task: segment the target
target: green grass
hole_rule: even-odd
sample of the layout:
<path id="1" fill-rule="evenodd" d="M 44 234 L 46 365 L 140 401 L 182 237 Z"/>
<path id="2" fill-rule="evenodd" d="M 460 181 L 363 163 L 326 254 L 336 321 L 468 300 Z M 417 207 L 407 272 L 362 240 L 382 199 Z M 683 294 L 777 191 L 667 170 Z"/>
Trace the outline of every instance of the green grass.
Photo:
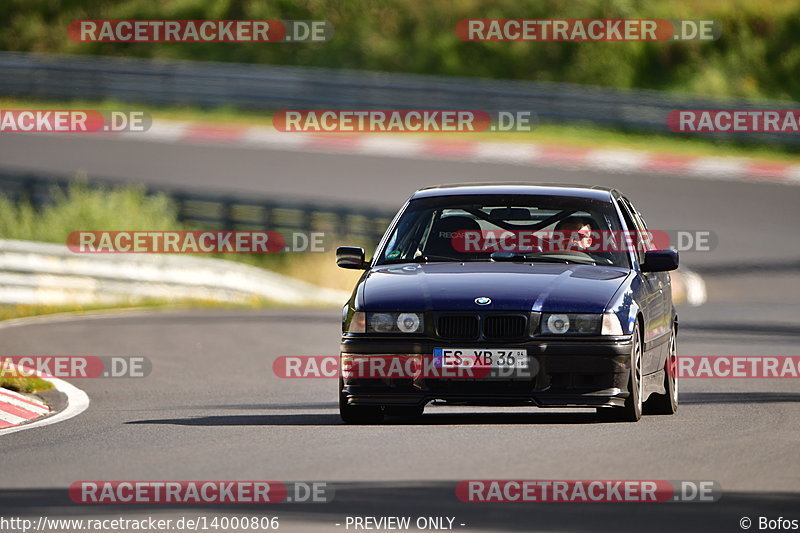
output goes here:
<path id="1" fill-rule="evenodd" d="M 87 186 L 79 176 L 66 192 L 54 190 L 54 203 L 37 211 L 28 202 L 15 203 L 0 194 L 0 237 L 11 239 L 65 243 L 68 235 L 74 230 L 101 230 L 160 231 L 180 229 L 176 208 L 166 195 L 147 195 L 143 186 L 128 186 L 120 188 L 96 188 Z"/>
<path id="2" fill-rule="evenodd" d="M 4 388 L 21 393 L 29 393 L 40 392 L 52 389 L 53 385 L 48 381 L 35 377 L 12 377 L 0 376 L 0 388 Z"/>
<path id="3" fill-rule="evenodd" d="M 66 313 L 85 313 L 102 310 L 148 309 L 159 310 L 173 310 L 189 308 L 248 309 L 270 307 L 272 303 L 256 298 L 246 303 L 226 303 L 196 299 L 191 299 L 179 301 L 167 301 L 152 299 L 139 300 L 132 304 L 61 305 L 6 304 L 0 304 L 0 321 L 38 316 Z"/>

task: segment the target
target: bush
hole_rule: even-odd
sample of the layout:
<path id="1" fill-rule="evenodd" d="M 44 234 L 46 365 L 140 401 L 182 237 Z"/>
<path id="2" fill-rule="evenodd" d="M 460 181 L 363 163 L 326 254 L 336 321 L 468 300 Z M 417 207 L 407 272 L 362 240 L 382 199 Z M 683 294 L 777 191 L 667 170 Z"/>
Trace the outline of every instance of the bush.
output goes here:
<path id="1" fill-rule="evenodd" d="M 114 231 L 125 230 L 138 231 L 143 230 L 154 231 L 179 230 L 184 228 L 177 220 L 177 210 L 166 195 L 147 195 L 143 187 L 129 186 L 116 189 L 91 187 L 77 180 L 65 191 L 55 190 L 53 203 L 37 211 L 26 201 L 15 203 L 0 194 L 0 238 L 65 243 L 68 235 L 73 231 Z"/>
<path id="2" fill-rule="evenodd" d="M 759 97 L 800 100 L 800 48 L 796 47 L 800 26 L 800 4 L 791 0 L 736 0 L 728 2 L 687 2 L 680 0 L 565 2 L 554 0 L 444 0 L 428 2 L 417 0 L 246 0 L 98 0 L 91 2 L 72 0 L 6 0 L 0 4 L 0 48 L 11 50 L 242 62 L 357 69 L 562 82 L 629 88 L 635 87 L 726 96 Z M 464 18 L 698 18 L 719 20 L 723 36 L 715 42 L 620 42 L 598 43 L 520 42 L 463 42 L 454 34 L 455 23 Z M 71 20 L 82 19 L 328 19 L 334 26 L 334 37 L 327 43 L 157 43 L 75 43 L 67 38 L 66 29 Z"/>

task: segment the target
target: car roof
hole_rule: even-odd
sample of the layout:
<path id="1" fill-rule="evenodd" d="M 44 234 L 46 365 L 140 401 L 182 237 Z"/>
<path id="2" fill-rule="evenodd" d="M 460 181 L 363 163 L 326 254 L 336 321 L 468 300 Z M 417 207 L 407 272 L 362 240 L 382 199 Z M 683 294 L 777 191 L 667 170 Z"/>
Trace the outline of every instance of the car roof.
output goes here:
<path id="1" fill-rule="evenodd" d="M 614 189 L 598 186 L 562 184 L 539 184 L 520 182 L 476 183 L 448 184 L 422 188 L 416 191 L 410 199 L 428 198 L 444 196 L 469 195 L 523 195 L 562 196 L 611 201 Z"/>

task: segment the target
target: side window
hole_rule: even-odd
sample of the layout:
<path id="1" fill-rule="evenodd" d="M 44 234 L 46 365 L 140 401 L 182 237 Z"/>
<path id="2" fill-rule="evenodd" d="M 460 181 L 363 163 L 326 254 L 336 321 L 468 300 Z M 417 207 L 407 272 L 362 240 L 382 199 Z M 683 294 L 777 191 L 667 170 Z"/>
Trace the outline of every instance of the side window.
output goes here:
<path id="1" fill-rule="evenodd" d="M 623 196 L 618 202 L 620 207 L 621 213 L 628 231 L 637 232 L 646 231 L 636 220 L 632 212 L 633 211 L 628 201 Z M 637 257 L 640 264 L 644 258 L 644 252 L 640 247 L 637 251 Z"/>
<path id="2" fill-rule="evenodd" d="M 644 241 L 646 250 L 651 250 L 655 249 L 655 247 L 650 236 L 647 226 L 642 216 L 635 208 L 630 202 L 629 200 L 625 199 L 626 202 L 633 216 L 635 222 L 640 232 L 647 237 Z"/>

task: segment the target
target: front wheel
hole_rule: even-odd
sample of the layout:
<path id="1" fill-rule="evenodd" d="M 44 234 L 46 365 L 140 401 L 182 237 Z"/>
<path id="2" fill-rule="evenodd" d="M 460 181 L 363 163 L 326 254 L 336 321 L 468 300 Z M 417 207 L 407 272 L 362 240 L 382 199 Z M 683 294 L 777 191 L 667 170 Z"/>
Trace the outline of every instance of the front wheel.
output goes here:
<path id="1" fill-rule="evenodd" d="M 340 416 L 343 421 L 348 424 L 373 424 L 380 423 L 383 419 L 384 414 L 382 406 L 356 406 L 348 404 L 346 395 L 343 391 L 343 380 L 339 379 L 339 406 Z"/>
<path id="2" fill-rule="evenodd" d="M 642 347 L 639 330 L 638 320 L 634 325 L 631 353 L 629 378 L 628 383 L 628 394 L 623 407 L 603 408 L 598 408 L 597 413 L 602 419 L 610 421 L 629 422 L 635 422 L 641 419 L 643 408 L 642 354 Z"/>
<path id="3" fill-rule="evenodd" d="M 678 386 L 677 363 L 676 338 L 677 334 L 676 329 L 673 327 L 670 340 L 669 353 L 665 363 L 664 372 L 664 382 L 665 394 L 653 394 L 645 404 L 647 414 L 670 415 L 674 414 L 678 408 Z"/>

